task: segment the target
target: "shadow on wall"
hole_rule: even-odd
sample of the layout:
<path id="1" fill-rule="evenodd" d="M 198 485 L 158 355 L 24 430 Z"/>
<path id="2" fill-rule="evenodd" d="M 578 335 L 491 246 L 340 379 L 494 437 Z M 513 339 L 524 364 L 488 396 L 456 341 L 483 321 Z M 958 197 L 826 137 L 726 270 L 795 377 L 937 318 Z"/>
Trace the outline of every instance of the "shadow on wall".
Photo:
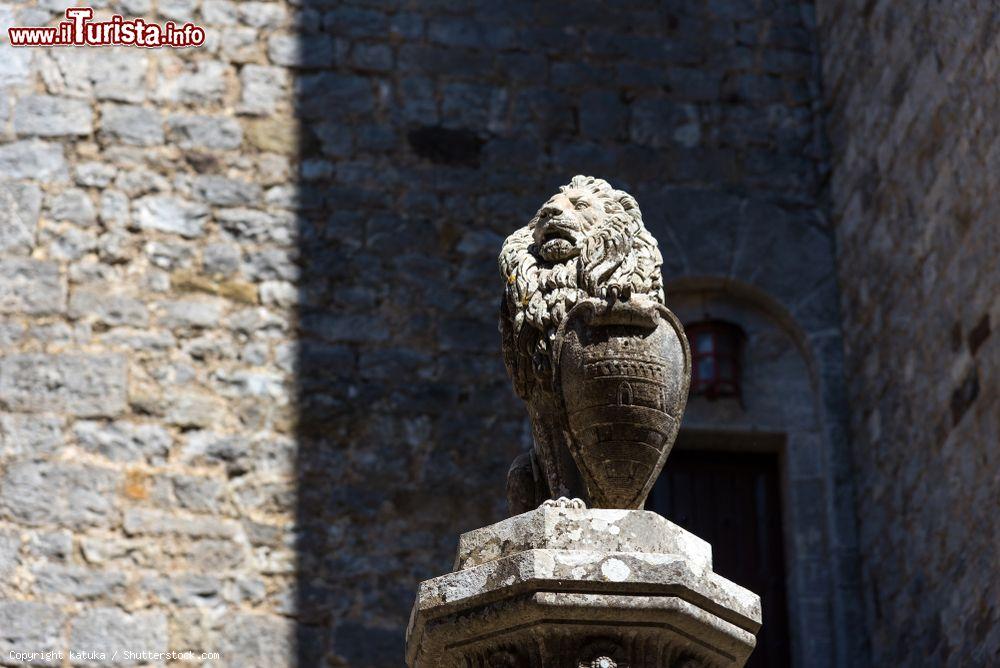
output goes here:
<path id="1" fill-rule="evenodd" d="M 507 465 L 529 443 L 525 411 L 510 389 L 499 351 L 496 312 L 502 286 L 494 263 L 504 236 L 525 223 L 543 201 L 576 172 L 603 176 L 636 195 L 662 245 L 672 245 L 660 211 L 665 186 L 691 188 L 715 202 L 707 187 L 730 192 L 762 187 L 800 207 L 812 199 L 814 169 L 796 162 L 812 132 L 807 111 L 800 135 L 789 132 L 801 115 L 793 105 L 781 117 L 750 127 L 740 114 L 768 100 L 745 100 L 746 82 L 726 73 L 736 60 L 739 40 L 766 39 L 783 23 L 769 16 L 768 30 L 738 30 L 737 19 L 714 16 L 688 2 L 638 3 L 609 12 L 599 3 L 575 3 L 571 13 L 559 2 L 398 3 L 387 0 L 354 7 L 333 0 L 302 0 L 296 35 L 271 37 L 271 61 L 295 67 L 295 122 L 264 121 L 260 132 L 297 141 L 300 266 L 298 381 L 297 615 L 299 665 L 400 666 L 407 618 L 418 581 L 450 570 L 458 533 L 498 520 L 505 512 L 503 493 Z M 794 76 L 766 78 L 774 103 L 805 94 Z M 743 151 L 754 131 L 783 146 Z M 788 40 L 810 38 L 786 16 Z M 682 219 L 706 215 L 692 209 L 671 212 Z"/>

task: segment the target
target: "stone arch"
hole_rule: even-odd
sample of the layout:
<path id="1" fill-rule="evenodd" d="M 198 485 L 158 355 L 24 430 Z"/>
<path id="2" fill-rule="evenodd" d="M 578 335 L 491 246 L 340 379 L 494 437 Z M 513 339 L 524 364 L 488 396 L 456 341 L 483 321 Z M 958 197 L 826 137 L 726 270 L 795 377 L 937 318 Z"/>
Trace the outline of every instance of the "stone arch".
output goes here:
<path id="1" fill-rule="evenodd" d="M 820 396 L 823 391 L 822 358 L 830 353 L 821 343 L 827 338 L 835 338 L 836 346 L 840 344 L 839 332 L 826 329 L 806 329 L 784 303 L 760 287 L 734 278 L 711 276 L 685 276 L 668 282 L 665 287 L 668 304 L 673 308 L 675 296 L 700 295 L 704 298 L 724 298 L 737 305 L 737 310 L 750 308 L 765 314 L 774 324 L 782 329 L 794 344 L 805 362 L 814 391 Z M 840 379 L 831 379 L 835 385 L 840 385 Z"/>

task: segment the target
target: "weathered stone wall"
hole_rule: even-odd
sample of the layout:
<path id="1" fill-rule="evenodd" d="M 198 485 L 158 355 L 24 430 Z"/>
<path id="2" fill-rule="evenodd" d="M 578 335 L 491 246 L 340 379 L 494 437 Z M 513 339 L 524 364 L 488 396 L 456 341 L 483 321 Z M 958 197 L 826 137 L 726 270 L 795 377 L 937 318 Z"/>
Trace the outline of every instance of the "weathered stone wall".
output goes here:
<path id="1" fill-rule="evenodd" d="M 502 239 L 574 173 L 594 173 L 635 194 L 664 252 L 667 281 L 697 277 L 763 296 L 802 349 L 815 395 L 816 430 L 794 482 L 809 500 L 792 513 L 795 545 L 825 558 L 793 563 L 798 665 L 858 665 L 863 636 L 856 624 L 853 527 L 832 238 L 818 202 L 825 171 L 818 115 L 818 68 L 809 3 L 734 0 L 604 3 L 518 2 L 228 2 L 224 0 L 100 0 L 93 4 L 156 19 L 195 20 L 209 28 L 209 44 L 196 50 L 0 49 L 0 175 L 3 179 L 0 236 L 0 409 L 0 663 L 9 649 L 112 646 L 221 652 L 227 665 L 302 665 L 397 666 L 416 581 L 449 570 L 457 534 L 501 518 L 505 468 L 528 443 L 527 419 L 502 370 L 494 315 L 501 288 L 494 261 Z M 48 2 L 0 4 L 0 25 L 45 23 L 64 7 Z"/>
<path id="2" fill-rule="evenodd" d="M 1000 339 L 994 332 L 1000 319 L 1000 237 L 997 226 L 1000 210 L 996 179 L 1000 166 L 1000 100 L 996 85 L 1000 64 L 999 17 L 995 2 L 962 1 L 946 3 L 820 2 L 821 38 L 833 155 L 832 203 L 837 236 L 852 414 L 851 432 L 856 463 L 864 579 L 874 665 L 995 665 L 1000 658 L 1000 582 L 998 578 L 1000 434 Z"/>
<path id="3" fill-rule="evenodd" d="M 292 123 L 291 77 L 274 34 L 291 21 L 285 4 L 137 0 L 94 5 L 156 20 L 199 20 L 211 26 L 209 45 L 188 51 L 90 48 L 17 49 L 0 45 L 0 499 L 0 665 L 10 662 L 9 651 L 193 650 L 223 652 L 228 665 L 280 665 L 294 654 L 291 615 L 295 600 L 293 395 L 296 222 L 291 205 L 295 145 L 276 140 L 269 124 Z M 0 4 L 0 27 L 47 24 L 67 2 Z"/>

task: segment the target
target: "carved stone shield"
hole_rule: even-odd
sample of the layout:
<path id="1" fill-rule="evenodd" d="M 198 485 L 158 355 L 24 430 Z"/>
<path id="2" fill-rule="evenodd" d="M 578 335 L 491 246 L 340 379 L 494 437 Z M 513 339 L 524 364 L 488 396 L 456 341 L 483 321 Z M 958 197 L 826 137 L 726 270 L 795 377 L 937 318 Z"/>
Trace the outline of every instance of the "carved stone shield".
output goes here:
<path id="1" fill-rule="evenodd" d="M 675 441 L 688 394 L 691 366 L 690 351 L 681 323 L 666 307 L 641 297 L 627 301 L 610 303 L 592 299 L 581 302 L 570 311 L 556 333 L 553 349 L 555 389 L 564 403 L 570 449 L 586 485 L 591 507 L 641 509 Z"/>

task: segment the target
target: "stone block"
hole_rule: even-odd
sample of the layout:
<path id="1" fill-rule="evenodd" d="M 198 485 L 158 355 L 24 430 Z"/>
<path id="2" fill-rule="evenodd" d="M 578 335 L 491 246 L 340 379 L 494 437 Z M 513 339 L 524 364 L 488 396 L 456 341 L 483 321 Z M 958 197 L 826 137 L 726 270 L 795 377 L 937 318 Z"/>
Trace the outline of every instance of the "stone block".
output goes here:
<path id="1" fill-rule="evenodd" d="M 429 41 L 449 47 L 491 50 L 510 50 L 520 48 L 518 32 L 514 27 L 494 22 L 487 22 L 476 18 L 452 17 L 433 18 L 428 24 L 427 33 Z"/>
<path id="2" fill-rule="evenodd" d="M 196 238 L 202 235 L 210 212 L 204 205 L 168 195 L 149 195 L 133 202 L 133 217 L 141 229 L 155 230 L 179 235 L 186 238 Z"/>
<path id="3" fill-rule="evenodd" d="M 195 105 L 206 105 L 222 101 L 227 89 L 227 74 L 230 68 L 224 63 L 213 60 L 200 60 L 191 65 L 192 69 L 185 70 L 174 78 L 162 78 L 157 89 L 157 95 L 160 100 Z"/>
<path id="4" fill-rule="evenodd" d="M 590 91 L 582 95 L 579 102 L 579 124 L 581 134 L 586 138 L 599 140 L 604 139 L 616 139 L 625 134 L 627 119 L 627 109 L 616 92 L 610 91 Z"/>
<path id="5" fill-rule="evenodd" d="M 0 529 L 0 578 L 9 581 L 18 565 L 20 561 L 19 553 L 21 546 L 20 532 L 16 529 Z M 3 636 L 0 634 L 0 644 L 3 640 Z M 0 618 L 2 618 L 2 612 L 0 612 Z"/>
<path id="6" fill-rule="evenodd" d="M 37 185 L 3 180 L 0 184 L 0 254 L 29 255 L 35 246 L 36 231 L 41 207 L 41 191 Z"/>
<path id="7" fill-rule="evenodd" d="M 52 454 L 63 446 L 63 419 L 54 415 L 20 414 L 6 413 L 0 416 L 0 446 L 5 454 L 12 456 L 28 455 L 35 456 Z"/>
<path id="8" fill-rule="evenodd" d="M 246 454 L 246 450 L 242 447 L 240 439 L 236 437 L 204 430 L 196 430 L 187 432 L 181 454 L 182 461 L 199 465 L 228 464 L 233 463 Z"/>
<path id="9" fill-rule="evenodd" d="M 147 98 L 147 87 L 146 80 L 149 67 L 149 59 L 142 49 L 124 47 L 103 47 L 98 51 L 93 53 L 93 57 L 89 64 L 88 76 L 93 85 L 94 96 L 99 100 L 106 100 L 130 103 L 139 103 Z"/>
<path id="10" fill-rule="evenodd" d="M 429 126 L 437 124 L 439 120 L 438 107 L 434 84 L 431 79 L 420 76 L 403 76 L 398 87 L 399 100 L 394 112 L 402 119 L 408 122 L 419 123 Z"/>
<path id="11" fill-rule="evenodd" d="M 139 146 L 152 146 L 162 144 L 164 140 L 163 120 L 159 110 L 140 106 L 106 104 L 101 106 L 100 136 L 107 141 Z"/>
<path id="12" fill-rule="evenodd" d="M 0 602 L 0 658 L 5 664 L 11 660 L 11 652 L 37 652 L 42 655 L 38 660 L 31 660 L 32 665 L 58 666 L 63 664 L 54 653 L 63 648 L 62 628 L 64 624 L 64 615 L 57 607 L 37 602 L 8 600 Z M 29 661 L 17 661 L 13 665 L 23 665 Z"/>
<path id="13" fill-rule="evenodd" d="M 108 326 L 122 326 L 145 327 L 149 320 L 147 307 L 141 300 L 129 295 L 110 285 L 88 285 L 73 290 L 69 300 L 68 315 L 75 319 L 90 319 Z"/>
<path id="14" fill-rule="evenodd" d="M 47 244 L 50 257 L 57 260 L 71 261 L 80 259 L 97 248 L 97 232 L 93 230 L 88 230 L 77 227 L 67 227 L 55 229 L 49 228 L 44 230 L 44 234 L 39 242 Z"/>
<path id="15" fill-rule="evenodd" d="M 489 119 L 494 93 L 493 87 L 488 85 L 465 83 L 452 83 L 444 86 L 441 107 L 443 120 L 449 125 L 469 128 L 476 132 L 485 129 Z"/>
<path id="16" fill-rule="evenodd" d="M 12 354 L 0 359 L 0 402 L 10 410 L 30 412 L 60 411 L 79 416 L 114 416 L 122 411 L 126 404 L 126 368 L 124 356 L 115 354 Z"/>
<path id="17" fill-rule="evenodd" d="M 171 270 L 190 265 L 194 252 L 190 245 L 185 243 L 149 242 L 144 246 L 143 250 L 154 266 L 164 269 Z"/>
<path id="18" fill-rule="evenodd" d="M 311 130 L 320 141 L 322 153 L 329 157 L 347 157 L 351 155 L 352 143 L 355 132 L 353 127 L 340 123 L 322 123 L 311 126 Z"/>
<path id="19" fill-rule="evenodd" d="M 68 179 L 68 171 L 64 156 L 63 147 L 59 144 L 33 139 L 0 145 L 0 173 L 10 179 L 35 179 L 41 181 L 63 181 Z"/>
<path id="20" fill-rule="evenodd" d="M 561 550 L 601 550 L 611 553 L 657 553 L 683 555 L 694 570 L 700 572 L 711 571 L 711 545 L 689 532 L 685 531 L 653 512 L 610 509 L 592 509 L 581 512 L 575 509 L 543 507 L 483 528 L 462 534 L 459 541 L 456 563 L 463 571 L 505 557 L 534 549 Z"/>
<path id="21" fill-rule="evenodd" d="M 292 118 L 272 117 L 250 122 L 247 126 L 247 138 L 250 144 L 261 150 L 282 154 L 292 154 L 298 151 L 300 130 L 299 124 Z"/>
<path id="22" fill-rule="evenodd" d="M 292 620 L 274 615 L 233 612 L 226 615 L 222 628 L 221 650 L 228 659 L 239 665 L 272 666 L 285 664 L 289 656 L 296 655 L 296 628 Z"/>
<path id="23" fill-rule="evenodd" d="M 118 348 L 128 352 L 147 351 L 164 351 L 176 347 L 177 341 L 171 333 L 161 330 L 144 331 L 127 329 L 118 329 L 109 331 L 98 336 L 98 342 L 113 349 Z"/>
<path id="24" fill-rule="evenodd" d="M 153 464 L 164 463 L 172 442 L 169 432 L 155 424 L 139 424 L 122 421 L 108 423 L 93 421 L 77 421 L 73 428 L 79 446 L 85 450 L 104 456 L 113 461 L 122 462 L 147 462 Z"/>
<path id="25" fill-rule="evenodd" d="M 394 129 L 383 124 L 373 124 L 364 125 L 357 129 L 357 147 L 360 152 L 388 152 L 393 150 L 397 144 L 398 138 L 396 131 Z"/>
<path id="26" fill-rule="evenodd" d="M 78 601 L 97 599 L 106 599 L 121 595 L 124 591 L 126 582 L 125 574 L 118 570 L 97 570 L 71 565 L 44 563 L 32 569 L 37 592 L 46 600 L 60 598 Z"/>
<path id="27" fill-rule="evenodd" d="M 409 11 L 400 11 L 392 14 L 388 20 L 388 26 L 389 34 L 405 40 L 417 41 L 423 36 L 424 30 L 424 16 L 420 13 Z"/>
<path id="28" fill-rule="evenodd" d="M 665 147 L 677 143 L 689 146 L 697 144 L 700 136 L 698 119 L 693 105 L 681 104 L 664 98 L 649 98 L 636 101 L 632 106 L 632 117 L 629 137 L 636 143 L 656 147 Z"/>
<path id="29" fill-rule="evenodd" d="M 273 113 L 279 104 L 286 96 L 289 79 L 288 72 L 284 68 L 258 65 L 246 65 L 241 71 L 240 76 L 242 85 L 240 111 L 244 113 L 260 115 L 267 115 Z"/>
<path id="30" fill-rule="evenodd" d="M 390 336 L 388 324 L 378 317 L 367 315 L 342 314 L 338 315 L 329 314 L 305 315 L 301 324 L 302 330 L 318 338 L 332 342 L 378 342 L 387 340 Z"/>
<path id="31" fill-rule="evenodd" d="M 229 276 L 238 270 L 242 256 L 242 251 L 237 244 L 220 242 L 206 245 L 202 252 L 202 268 L 205 274 L 212 276 Z"/>
<path id="32" fill-rule="evenodd" d="M 158 172 L 142 167 L 137 167 L 127 162 L 120 171 L 114 182 L 114 186 L 129 196 L 134 198 L 151 193 L 163 193 L 171 189 L 171 185 L 167 178 Z"/>
<path id="33" fill-rule="evenodd" d="M 19 461 L 8 466 L 3 474 L 0 490 L 0 512 L 15 521 L 30 526 L 39 526 L 55 524 L 77 529 L 89 526 L 107 527 L 114 523 L 119 513 L 117 503 L 122 477 L 120 472 L 96 467 L 59 462 Z"/>
<path id="34" fill-rule="evenodd" d="M 372 80 L 366 77 L 335 72 L 325 72 L 317 74 L 303 74 L 295 79 L 294 84 L 299 118 L 313 120 L 337 120 L 350 116 L 364 116 L 372 113 L 375 108 L 375 98 Z"/>
<path id="35" fill-rule="evenodd" d="M 124 531 L 130 535 L 163 535 L 176 534 L 196 538 L 230 538 L 235 536 L 239 530 L 239 526 L 232 522 L 213 517 L 187 517 L 151 509 L 139 507 L 126 509 L 124 517 Z"/>
<path id="36" fill-rule="evenodd" d="M 79 186 L 104 188 L 112 183 L 117 174 L 117 170 L 114 165 L 101 162 L 91 161 L 87 162 L 78 163 L 75 168 L 75 181 Z"/>
<path id="37" fill-rule="evenodd" d="M 756 3 L 748 0 L 708 0 L 707 4 L 707 8 L 710 13 L 719 18 L 724 20 L 739 21 L 750 21 L 758 17 L 761 12 Z"/>
<path id="38" fill-rule="evenodd" d="M 388 17 L 383 13 L 374 9 L 346 6 L 340 6 L 323 14 L 323 26 L 325 31 L 354 38 L 377 38 L 385 35 L 388 25 Z"/>
<path id="39" fill-rule="evenodd" d="M 299 269 L 293 258 L 288 252 L 281 249 L 264 249 L 260 251 L 248 254 L 243 270 L 247 277 L 255 281 L 272 280 L 296 281 L 299 276 Z"/>
<path id="40" fill-rule="evenodd" d="M 393 68 L 393 52 L 390 46 L 383 44 L 355 44 L 350 53 L 350 64 L 360 70 L 376 72 L 387 72 Z"/>
<path id="41" fill-rule="evenodd" d="M 389 665 L 396 661 L 402 652 L 402 638 L 392 630 L 375 626 L 370 626 L 356 622 L 345 621 L 338 624 L 334 636 L 334 641 L 338 654 L 348 661 L 349 665 Z"/>
<path id="42" fill-rule="evenodd" d="M 217 206 L 239 206 L 253 205 L 261 199 L 261 189 L 259 185 L 253 182 L 229 178 L 217 175 L 204 175 L 196 177 L 193 186 L 194 194 L 200 199 Z"/>
<path id="43" fill-rule="evenodd" d="M 167 652 L 169 642 L 167 616 L 162 610 L 128 613 L 118 608 L 104 607 L 84 610 L 70 621 L 70 646 L 74 651 L 94 655 L 104 654 L 106 658 L 101 661 L 115 665 L 137 665 L 138 661 L 127 659 L 123 650 L 114 657 L 114 651 L 127 649 L 137 652 Z"/>
<path id="44" fill-rule="evenodd" d="M 196 14 L 198 6 L 198 0 L 159 0 L 157 7 L 159 13 L 162 17 L 182 22 L 193 21 L 197 18 Z"/>
<path id="45" fill-rule="evenodd" d="M 0 321 L 0 345 L 8 346 L 12 347 L 23 341 L 28 329 L 23 323 L 17 322 L 4 322 Z"/>
<path id="46" fill-rule="evenodd" d="M 228 26 L 235 25 L 238 20 L 238 14 L 237 3 L 226 0 L 204 0 L 202 7 L 202 15 L 206 23 L 210 25 L 223 25 Z"/>
<path id="47" fill-rule="evenodd" d="M 48 531 L 32 532 L 26 543 L 26 552 L 31 558 L 63 563 L 68 562 L 73 552 L 73 534 L 68 530 L 58 530 L 56 531 Z"/>
<path id="48" fill-rule="evenodd" d="M 270 36 L 268 40 L 268 55 L 272 64 L 288 67 L 315 68 L 327 67 L 336 62 L 339 49 L 337 41 L 328 35 L 298 35 L 277 33 Z"/>
<path id="49" fill-rule="evenodd" d="M 46 206 L 48 217 L 54 221 L 65 221 L 81 226 L 90 226 L 96 222 L 96 213 L 90 197 L 85 190 L 78 188 L 70 188 L 59 193 L 48 200 Z"/>
<path id="50" fill-rule="evenodd" d="M 259 170 L 260 182 L 262 186 L 274 186 L 288 182 L 292 173 L 292 165 L 287 156 L 279 155 L 276 153 L 263 153 L 257 156 L 257 169 Z"/>
<path id="51" fill-rule="evenodd" d="M 183 428 L 204 428 L 217 425 L 226 409 L 224 403 L 216 394 L 198 391 L 178 391 L 171 399 L 166 416 L 166 421 L 170 424 Z"/>
<path id="52" fill-rule="evenodd" d="M 243 137 L 240 125 L 234 118 L 202 115 L 172 115 L 167 118 L 168 139 L 183 149 L 236 149 L 241 145 Z"/>
<path id="53" fill-rule="evenodd" d="M 230 27 L 222 34 L 221 45 L 221 54 L 225 60 L 235 63 L 251 63 L 263 60 L 263 49 L 256 30 L 252 28 L 240 27 Z"/>
<path id="54" fill-rule="evenodd" d="M 66 288 L 57 263 L 53 262 L 26 258 L 1 258 L 0 263 L 0 313 L 15 313 L 27 315 L 41 315 L 63 312 L 66 307 Z"/>
<path id="55" fill-rule="evenodd" d="M 542 655 L 571 655 L 574 664 L 589 665 L 602 656 L 630 666 L 653 649 L 661 655 L 706 666 L 742 666 L 755 646 L 754 636 L 761 626 L 760 597 L 712 572 L 709 544 L 649 511 L 581 509 L 556 505 L 546 505 L 462 536 L 453 572 L 421 583 L 407 630 L 406 663 L 412 667 L 495 660 L 498 656 L 530 666 L 544 665 L 528 648 L 540 646 Z M 601 643 L 592 644 L 594 623 L 602 625 Z"/>
<path id="56" fill-rule="evenodd" d="M 172 482 L 174 494 L 180 507 L 194 512 L 209 513 L 218 513 L 224 498 L 224 487 L 221 482 L 213 478 L 198 476 L 181 475 L 172 477 Z"/>
<path id="57" fill-rule="evenodd" d="M 193 573 L 184 573 L 179 575 L 163 576 L 150 576 L 143 579 L 141 584 L 142 588 L 150 593 L 163 605 L 182 607 L 220 606 L 225 604 L 223 597 L 224 583 L 218 578 L 208 575 Z"/>
<path id="58" fill-rule="evenodd" d="M 207 297 L 190 297 L 173 301 L 161 303 L 162 313 L 159 319 L 161 324 L 171 329 L 204 328 L 214 327 L 218 324 L 224 310 L 226 303 L 224 299 Z"/>
<path id="59" fill-rule="evenodd" d="M 220 388 L 220 395 L 238 397 L 267 397 L 280 403 L 287 403 L 288 399 L 285 387 L 286 376 L 271 372 L 238 371 L 230 373 L 220 371 L 215 378 Z"/>
<path id="60" fill-rule="evenodd" d="M 237 8 L 240 20 L 244 24 L 256 28 L 263 28 L 272 29 L 283 24 L 288 19 L 288 10 L 284 4 L 277 2 L 263 2 L 250 0 L 238 3 Z"/>
<path id="61" fill-rule="evenodd" d="M 676 99 L 688 103 L 700 102 L 707 103 L 715 102 L 721 98 L 721 76 L 720 72 L 704 67 L 671 67 L 665 71 L 665 87 L 671 91 Z"/>
<path id="62" fill-rule="evenodd" d="M 33 75 L 31 68 L 33 49 L 14 48 L 8 44 L 0 45 L 0 87 L 14 86 L 28 83 Z"/>
<path id="63" fill-rule="evenodd" d="M 14 130 L 19 135 L 41 137 L 82 136 L 89 135 L 93 130 L 93 116 L 90 105 L 85 101 L 46 95 L 31 95 L 19 98 L 14 108 Z"/>
<path id="64" fill-rule="evenodd" d="M 301 162 L 299 173 L 303 181 L 315 181 L 330 178 L 333 174 L 333 163 L 325 160 L 309 159 Z"/>

